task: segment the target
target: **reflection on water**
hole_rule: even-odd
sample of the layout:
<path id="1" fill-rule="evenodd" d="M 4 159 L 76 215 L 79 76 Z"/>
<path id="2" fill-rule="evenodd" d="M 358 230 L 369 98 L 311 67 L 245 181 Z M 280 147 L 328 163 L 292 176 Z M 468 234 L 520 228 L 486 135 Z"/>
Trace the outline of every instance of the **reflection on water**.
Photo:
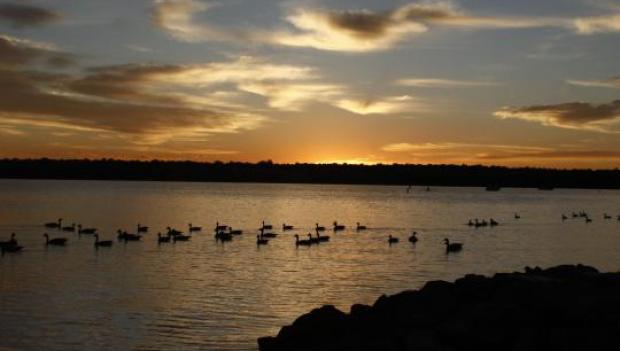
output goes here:
<path id="1" fill-rule="evenodd" d="M 322 304 L 333 304 L 345 310 L 353 303 L 371 303 L 381 294 L 419 287 L 429 279 L 452 279 L 470 272 L 487 273 L 518 270 L 525 266 L 583 262 L 607 271 L 620 269 L 620 222 L 614 217 L 620 213 L 619 191 L 503 189 L 499 192 L 487 192 L 478 188 L 452 188 L 414 189 L 408 194 L 405 187 L 312 185 L 2 180 L 0 184 L 0 240 L 6 240 L 13 230 L 26 250 L 20 254 L 8 254 L 0 259 L 0 347 L 24 350 L 143 349 L 256 350 L 256 337 L 274 334 L 298 315 Z M 93 249 L 93 237 L 47 229 L 51 237 L 64 236 L 70 238 L 67 247 L 45 247 L 42 224 L 63 217 L 65 225 L 74 222 L 99 228 L 102 240 L 115 239 L 118 227 L 134 233 L 137 222 L 151 227 L 142 242 L 116 243 L 110 248 Z M 293 234 L 307 234 L 317 222 L 329 227 L 334 220 L 349 226 L 342 232 L 325 231 L 332 241 L 318 246 L 295 248 Z M 169 225 L 186 231 L 189 222 L 206 228 L 189 241 L 157 245 L 156 233 Z M 279 228 L 285 222 L 301 229 L 285 232 L 265 246 L 257 247 L 255 234 L 263 219 Z M 210 228 L 218 221 L 244 230 L 245 234 L 228 243 L 217 243 Z M 494 228 L 472 228 L 465 225 L 469 218 L 495 218 L 501 225 Z M 561 213 L 587 210 L 595 220 L 588 224 L 581 220 L 560 221 Z M 446 237 L 466 244 L 462 253 L 446 255 L 441 240 Z M 412 230 L 418 230 L 419 241 L 414 247 L 406 239 Z M 389 246 L 386 241 L 389 234 L 400 237 L 400 244 Z M 358 233 L 353 228 L 358 220 L 370 228 Z M 615 214 L 612 220 L 603 220 L 603 212 Z M 516 211 L 522 219 L 513 219 Z"/>

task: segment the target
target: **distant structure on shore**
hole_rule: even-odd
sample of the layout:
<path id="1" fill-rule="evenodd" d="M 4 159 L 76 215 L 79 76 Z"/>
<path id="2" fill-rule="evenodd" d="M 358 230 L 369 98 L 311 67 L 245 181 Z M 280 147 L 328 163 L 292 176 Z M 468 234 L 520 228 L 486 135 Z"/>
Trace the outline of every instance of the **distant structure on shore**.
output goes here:
<path id="1" fill-rule="evenodd" d="M 620 189 L 620 169 L 599 170 L 581 169 L 566 170 L 560 169 L 528 168 L 514 168 L 494 166 L 395 164 L 362 165 L 344 164 L 309 164 L 305 163 L 285 164 L 276 164 L 270 161 L 263 161 L 256 163 L 230 162 L 152 161 L 129 161 L 105 159 L 97 160 L 3 159 L 0 162 L 0 178 L 37 179 L 139 180 L 177 181 L 242 182 L 357 184 L 397 185 L 414 186 L 424 186 L 429 191 L 431 186 L 468 186 L 483 187 L 490 191 L 496 191 L 504 187 L 525 187 L 549 190 L 556 188 L 602 188 Z"/>

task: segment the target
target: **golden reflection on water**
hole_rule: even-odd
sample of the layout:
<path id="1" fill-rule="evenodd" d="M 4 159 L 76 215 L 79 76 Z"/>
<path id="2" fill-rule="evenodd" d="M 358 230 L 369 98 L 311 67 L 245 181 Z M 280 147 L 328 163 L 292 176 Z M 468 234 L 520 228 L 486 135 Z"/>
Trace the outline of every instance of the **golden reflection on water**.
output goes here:
<path id="1" fill-rule="evenodd" d="M 522 269 L 526 265 L 543 265 L 580 262 L 615 271 L 620 265 L 618 231 L 620 221 L 602 219 L 602 212 L 620 213 L 620 194 L 616 191 L 560 190 L 545 192 L 528 189 L 506 189 L 492 194 L 481 189 L 437 188 L 427 193 L 418 188 L 407 195 L 404 187 L 370 187 L 366 186 L 178 183 L 153 182 L 24 181 L 0 180 L 0 203 L 7 205 L 0 213 L 0 236 L 4 237 L 15 231 L 26 251 L 18 255 L 6 255 L 0 259 L 0 324 L 4 327 L 0 346 L 21 349 L 205 349 L 212 350 L 255 349 L 257 336 L 276 334 L 280 327 L 313 308 L 329 302 L 346 311 L 352 303 L 372 303 L 380 294 L 420 287 L 426 280 L 452 279 L 470 272 L 487 273 Z M 133 232 L 138 222 L 152 227 L 141 243 L 115 243 L 112 248 L 93 249 L 93 237 L 47 230 L 53 236 L 69 237 L 67 248 L 44 247 L 41 224 L 58 218 L 100 228 L 102 240 L 115 239 L 115 230 L 121 227 Z M 329 227 L 335 219 L 349 226 L 344 232 L 325 231 L 332 239 L 317 246 L 295 248 L 293 235 L 311 232 L 316 222 Z M 169 225 L 185 231 L 189 222 L 205 228 L 188 242 L 158 245 L 155 234 Z M 246 233 L 225 244 L 216 242 L 211 229 L 217 221 L 242 229 Z M 280 236 L 257 248 L 255 235 L 263 219 L 272 224 Z M 596 219 L 591 225 L 571 220 L 561 223 L 559 214 L 585 209 Z M 503 223 L 499 227 L 474 229 L 464 225 L 468 218 L 492 217 Z M 441 241 L 445 236 L 466 243 L 463 253 L 446 256 Z M 419 232 L 419 241 L 414 247 L 406 239 L 413 228 Z M 400 237 L 401 243 L 387 246 L 388 233 Z M 299 228 L 285 234 L 279 230 L 284 222 Z M 354 225 L 359 221 L 371 228 L 365 232 L 355 232 Z M 514 221 L 513 212 L 520 212 L 522 220 Z"/>

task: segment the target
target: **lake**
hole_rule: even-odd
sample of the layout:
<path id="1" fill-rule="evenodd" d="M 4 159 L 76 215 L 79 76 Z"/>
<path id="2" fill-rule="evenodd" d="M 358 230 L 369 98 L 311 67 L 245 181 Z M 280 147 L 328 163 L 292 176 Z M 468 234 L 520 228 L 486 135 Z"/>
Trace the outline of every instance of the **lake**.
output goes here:
<path id="1" fill-rule="evenodd" d="M 606 271 L 620 270 L 620 190 L 568 190 L 504 189 L 493 193 L 480 188 L 416 187 L 374 186 L 222 183 L 0 180 L 0 240 L 7 240 L 13 231 L 25 249 L 20 253 L 8 253 L 0 258 L 0 349 L 15 350 L 257 350 L 256 337 L 276 334 L 282 325 L 290 324 L 297 316 L 323 304 L 332 304 L 346 311 L 354 303 L 372 304 L 380 295 L 421 287 L 427 280 L 452 280 L 466 274 L 521 270 L 526 266 L 548 266 L 566 263 L 585 263 Z M 102 240 L 114 239 L 112 248 L 94 249 L 92 236 L 43 228 L 43 224 L 63 217 L 63 225 L 78 223 L 99 229 Z M 186 231 L 189 223 L 204 228 L 189 241 L 157 245 L 157 233 L 169 226 Z M 328 227 L 330 242 L 308 247 L 296 247 L 293 235 L 312 232 L 316 222 Z M 138 223 L 151 227 L 140 242 L 116 242 L 116 230 L 121 228 L 134 233 Z M 226 244 L 215 241 L 213 229 L 217 222 L 245 231 Z M 264 246 L 256 246 L 256 235 L 263 219 L 280 235 Z M 470 218 L 492 218 L 501 224 L 496 227 L 473 228 L 465 225 Z M 441 241 L 445 238 L 464 243 L 463 252 L 447 255 Z M 66 247 L 45 247 L 44 233 L 69 239 Z M 562 221 L 560 215 L 584 210 L 594 219 L 588 224 L 581 218 Z M 330 228 L 335 220 L 348 228 L 335 234 Z M 420 239 L 414 246 L 406 240 L 414 229 Z M 388 245 L 387 238 L 389 234 L 400 238 L 400 244 Z M 292 224 L 299 229 L 281 232 L 282 223 Z M 365 224 L 369 230 L 356 232 L 355 222 Z M 604 221 L 603 214 L 608 213 L 614 217 Z"/>

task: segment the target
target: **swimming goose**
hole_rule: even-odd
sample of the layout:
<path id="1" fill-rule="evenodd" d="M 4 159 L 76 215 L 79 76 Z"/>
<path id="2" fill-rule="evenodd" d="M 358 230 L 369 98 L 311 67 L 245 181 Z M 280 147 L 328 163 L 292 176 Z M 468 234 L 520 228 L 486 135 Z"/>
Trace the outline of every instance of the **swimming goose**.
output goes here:
<path id="1" fill-rule="evenodd" d="M 171 236 L 162 236 L 162 234 L 160 233 L 157 234 L 158 238 L 158 244 L 163 243 L 169 243 L 170 241 Z"/>
<path id="2" fill-rule="evenodd" d="M 277 234 L 275 233 L 264 233 L 264 229 L 261 229 L 260 232 L 260 236 L 263 237 L 269 238 L 273 238 L 277 237 Z"/>
<path id="3" fill-rule="evenodd" d="M 585 217 L 585 222 L 588 223 L 592 222 L 592 219 L 588 217 Z"/>
<path id="4" fill-rule="evenodd" d="M 94 246 L 97 247 L 110 247 L 113 245 L 113 241 L 111 240 L 107 240 L 101 241 L 99 240 L 99 236 L 100 235 L 96 234 L 93 236 L 95 237 L 95 241 Z"/>
<path id="5" fill-rule="evenodd" d="M 493 226 L 497 226 L 499 223 L 492 218 L 490 220 L 490 225 Z"/>
<path id="6" fill-rule="evenodd" d="M 233 231 L 232 227 L 228 227 L 228 234 L 235 235 L 240 235 L 244 232 L 243 231 L 238 229 L 234 230 Z"/>
<path id="7" fill-rule="evenodd" d="M 167 235 L 171 236 L 182 235 L 183 233 L 184 232 L 171 228 L 172 227 L 167 227 Z"/>
<path id="8" fill-rule="evenodd" d="M 308 235 L 308 240 L 309 240 L 311 244 L 318 244 L 320 243 L 320 239 L 318 238 L 313 237 L 310 232 L 309 234 L 308 232 L 307 237 Z"/>
<path id="9" fill-rule="evenodd" d="M 292 225 L 288 225 L 284 224 L 283 223 L 282 228 L 283 231 L 292 230 L 294 229 L 294 226 Z"/>
<path id="10" fill-rule="evenodd" d="M 191 237 L 192 236 L 186 235 L 177 235 L 172 237 L 173 241 L 173 243 L 176 243 L 176 241 L 189 241 Z"/>
<path id="11" fill-rule="evenodd" d="M 197 232 L 202 230 L 202 227 L 198 226 L 193 226 L 192 223 L 189 223 L 188 226 L 188 231 L 191 232 Z"/>
<path id="12" fill-rule="evenodd" d="M 416 237 L 417 233 L 416 231 L 413 231 L 412 235 L 410 236 L 408 240 L 412 243 L 416 243 L 418 240 L 417 235 Z"/>
<path id="13" fill-rule="evenodd" d="M 398 243 L 399 241 L 400 240 L 396 237 L 391 236 L 393 235 L 389 235 L 388 239 L 388 243 L 391 244 Z"/>
<path id="14" fill-rule="evenodd" d="M 562 221 L 564 221 L 568 219 L 568 217 L 564 214 L 562 214 L 561 219 L 562 217 Z"/>
<path id="15" fill-rule="evenodd" d="M 46 245 L 60 246 L 64 246 L 66 244 L 67 240 L 67 238 L 54 238 L 50 240 L 49 237 L 50 236 L 46 233 L 42 235 L 46 238 Z"/>
<path id="16" fill-rule="evenodd" d="M 321 236 L 319 233 L 319 231 L 316 231 L 316 236 L 319 242 L 328 242 L 330 238 L 329 236 Z"/>
<path id="17" fill-rule="evenodd" d="M 227 229 L 229 227 L 226 225 L 220 225 L 219 222 L 216 222 L 215 231 L 216 233 Z"/>
<path id="18" fill-rule="evenodd" d="M 345 225 L 340 225 L 336 222 L 338 221 L 334 221 L 333 226 L 333 230 L 336 231 L 340 231 L 345 229 Z"/>
<path id="19" fill-rule="evenodd" d="M 78 234 L 95 234 L 97 230 L 96 228 L 83 228 L 81 224 L 78 224 L 77 229 L 78 227 Z"/>
<path id="20" fill-rule="evenodd" d="M 23 248 L 23 246 L 15 245 L 11 245 L 9 246 L 4 246 L 0 247 L 1 254 L 3 255 L 6 253 L 11 253 L 20 252 Z"/>
<path id="21" fill-rule="evenodd" d="M 123 239 L 125 242 L 130 241 L 140 241 L 142 236 L 137 234 L 135 234 L 125 233 Z"/>
<path id="22" fill-rule="evenodd" d="M 17 245 L 17 242 L 15 238 L 16 234 L 14 233 L 12 233 L 9 240 L 7 241 L 0 241 L 0 247 L 6 247 L 13 246 Z"/>
<path id="23" fill-rule="evenodd" d="M 62 227 L 63 232 L 64 231 L 71 232 L 75 232 L 76 226 L 75 222 L 74 224 L 73 222 L 71 226 L 68 226 Z"/>
<path id="24" fill-rule="evenodd" d="M 612 217 L 613 216 L 606 214 L 608 213 L 604 213 L 604 219 L 611 219 Z"/>
<path id="25" fill-rule="evenodd" d="M 218 240 L 223 242 L 226 241 L 231 241 L 232 239 L 232 235 L 223 231 L 221 231 L 215 234 L 216 241 Z"/>
<path id="26" fill-rule="evenodd" d="M 310 246 L 312 243 L 308 240 L 300 240 L 298 234 L 295 234 L 296 241 L 295 242 L 296 246 Z"/>
<path id="27" fill-rule="evenodd" d="M 317 222 L 316 225 L 315 229 L 318 231 L 324 231 L 327 229 L 323 226 L 319 226 L 319 225 Z"/>
<path id="28" fill-rule="evenodd" d="M 256 244 L 259 245 L 264 245 L 268 244 L 269 240 L 267 239 L 261 238 L 260 235 L 257 235 L 257 237 Z"/>
<path id="29" fill-rule="evenodd" d="M 356 230 L 358 231 L 362 230 L 366 230 L 368 228 L 364 225 L 360 225 L 360 222 L 357 222 Z"/>
<path id="30" fill-rule="evenodd" d="M 521 218 L 519 214 L 517 213 L 515 213 L 514 216 L 515 219 L 520 219 Z"/>
<path id="31" fill-rule="evenodd" d="M 139 222 L 137 225 L 137 233 L 141 233 L 148 232 L 149 227 L 147 226 L 141 226 Z"/>
<path id="32" fill-rule="evenodd" d="M 61 228 L 62 218 L 60 218 L 55 222 L 49 222 L 44 224 L 45 227 L 48 228 Z"/>
<path id="33" fill-rule="evenodd" d="M 449 239 L 445 238 L 444 241 L 445 246 L 446 244 L 446 252 L 456 252 L 462 250 L 463 244 L 461 243 L 450 243 Z"/>
<path id="34" fill-rule="evenodd" d="M 273 228 L 274 227 L 270 224 L 265 224 L 265 221 L 262 221 L 262 227 L 260 228 L 267 230 L 267 229 L 272 230 Z"/>

